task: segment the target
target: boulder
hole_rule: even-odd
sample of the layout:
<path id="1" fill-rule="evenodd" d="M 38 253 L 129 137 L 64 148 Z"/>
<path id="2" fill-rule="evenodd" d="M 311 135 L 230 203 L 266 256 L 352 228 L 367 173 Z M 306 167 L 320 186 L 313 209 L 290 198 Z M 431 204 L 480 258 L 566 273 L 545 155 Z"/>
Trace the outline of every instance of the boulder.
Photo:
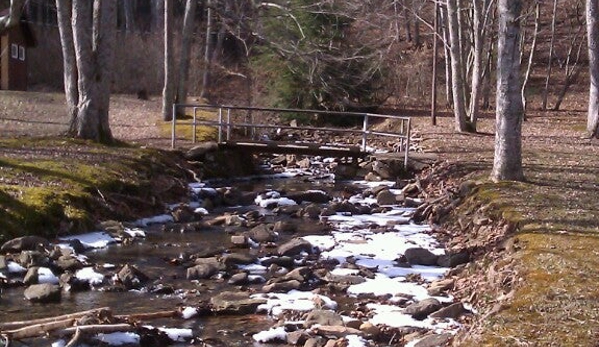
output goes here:
<path id="1" fill-rule="evenodd" d="M 249 237 L 256 242 L 262 243 L 263 242 L 273 242 L 277 240 L 277 236 L 267 224 L 261 224 L 251 229 L 248 233 Z"/>
<path id="2" fill-rule="evenodd" d="M 186 152 L 185 157 L 192 160 L 204 160 L 206 154 L 218 150 L 218 143 L 211 141 L 208 142 L 204 142 L 200 144 L 193 147 Z"/>
<path id="3" fill-rule="evenodd" d="M 0 247 L 0 253 L 16 252 L 20 252 L 26 250 L 37 250 L 40 248 L 46 248 L 50 246 L 50 242 L 46 239 L 42 237 L 36 236 L 25 236 L 13 239 L 6 242 Z"/>
<path id="4" fill-rule="evenodd" d="M 337 313 L 333 311 L 329 310 L 312 310 L 305 316 L 304 321 L 304 327 L 309 328 L 315 325 L 340 326 L 344 326 L 344 322 L 342 317 Z"/>
<path id="5" fill-rule="evenodd" d="M 466 310 L 461 302 L 457 302 L 441 309 L 430 314 L 430 317 L 437 318 L 449 318 L 456 319 L 466 312 Z"/>
<path id="6" fill-rule="evenodd" d="M 396 195 L 391 192 L 390 190 L 386 189 L 381 191 L 376 195 L 377 203 L 379 205 L 393 205 L 397 204 L 397 200 Z"/>
<path id="7" fill-rule="evenodd" d="M 49 263 L 49 257 L 43 252 L 37 251 L 32 251 L 26 250 L 28 251 L 22 251 L 19 256 L 19 262 L 22 266 L 26 268 L 36 266 L 47 266 Z"/>
<path id="8" fill-rule="evenodd" d="M 311 243 L 301 238 L 295 238 L 283 244 L 278 247 L 277 252 L 280 256 L 294 256 L 299 254 L 303 252 L 311 252 L 313 247 Z"/>
<path id="9" fill-rule="evenodd" d="M 427 336 L 415 343 L 413 347 L 438 347 L 447 346 L 452 339 L 454 335 L 447 333 L 443 334 L 435 334 Z"/>
<path id="10" fill-rule="evenodd" d="M 224 314 L 239 314 L 239 315 L 255 313 L 259 305 L 266 303 L 266 299 L 259 299 L 251 298 L 249 293 L 237 291 L 233 292 L 227 291 L 212 297 L 210 300 L 213 312 Z"/>
<path id="11" fill-rule="evenodd" d="M 322 211 L 322 207 L 316 204 L 310 204 L 302 209 L 301 211 L 301 215 L 308 218 L 313 219 L 319 219 L 320 216 Z"/>
<path id="12" fill-rule="evenodd" d="M 438 257 L 437 262 L 438 266 L 451 268 L 463 264 L 470 262 L 470 255 L 467 250 L 463 250 L 458 252 L 450 252 L 449 254 L 445 254 Z"/>
<path id="13" fill-rule="evenodd" d="M 36 284 L 32 285 L 25 289 L 24 294 L 26 299 L 33 302 L 44 303 L 60 302 L 61 298 L 61 290 L 58 285 L 48 284 Z"/>
<path id="14" fill-rule="evenodd" d="M 248 238 L 244 235 L 234 235 L 232 236 L 231 237 L 231 242 L 234 246 L 239 247 L 247 247 L 248 245 Z"/>
<path id="15" fill-rule="evenodd" d="M 273 264 L 275 264 L 282 267 L 289 268 L 293 267 L 294 265 L 294 259 L 289 256 L 283 256 L 279 257 L 273 257 L 262 259 L 261 262 L 262 265 L 268 267 Z"/>
<path id="16" fill-rule="evenodd" d="M 323 204 L 329 202 L 332 198 L 323 191 L 310 190 L 303 192 L 296 192 L 287 194 L 287 197 L 295 201 L 296 203 L 301 204 L 302 202 L 306 202 Z"/>
<path id="17" fill-rule="evenodd" d="M 132 265 L 127 264 L 122 267 L 120 271 L 117 273 L 117 277 L 120 283 L 121 283 L 128 289 L 137 289 L 141 287 L 145 283 L 149 280 L 149 277 L 142 272 L 136 267 Z"/>
<path id="18" fill-rule="evenodd" d="M 75 271 L 80 269 L 83 268 L 83 264 L 78 259 L 73 256 L 69 255 L 63 255 L 58 258 L 58 259 L 54 261 L 54 266 L 55 266 L 63 272 L 68 271 Z"/>
<path id="19" fill-rule="evenodd" d="M 423 248 L 410 248 L 405 251 L 404 255 L 410 264 L 415 265 L 426 265 L 430 266 L 438 264 L 437 263 L 438 256 L 434 254 L 428 250 Z"/>
<path id="20" fill-rule="evenodd" d="M 248 274 L 245 272 L 241 272 L 236 274 L 232 275 L 228 282 L 228 284 L 233 285 L 244 285 L 249 283 L 248 277 L 249 278 Z"/>
<path id="21" fill-rule="evenodd" d="M 299 289 L 301 286 L 301 282 L 300 282 L 296 280 L 290 280 L 290 281 L 271 283 L 264 286 L 263 285 L 262 291 L 265 292 L 288 292 L 291 290 Z"/>
<path id="22" fill-rule="evenodd" d="M 425 319 L 428 315 L 436 311 L 437 311 L 443 307 L 441 303 L 437 299 L 429 298 L 409 305 L 403 310 L 404 315 L 405 314 L 411 315 L 414 319 L 421 320 Z"/>
<path id="23" fill-rule="evenodd" d="M 298 227 L 296 223 L 292 221 L 278 221 L 274 224 L 273 231 L 273 232 L 278 233 L 294 233 L 297 231 Z"/>
<path id="24" fill-rule="evenodd" d="M 249 254 L 239 253 L 232 253 L 224 255 L 221 259 L 221 260 L 224 264 L 228 266 L 241 264 L 244 265 L 251 264 L 257 262 L 257 257 Z"/>
<path id="25" fill-rule="evenodd" d="M 188 280 L 201 279 L 206 279 L 211 277 L 216 274 L 220 271 L 220 265 L 213 263 L 205 263 L 199 264 L 194 266 L 187 269 L 186 277 Z"/>

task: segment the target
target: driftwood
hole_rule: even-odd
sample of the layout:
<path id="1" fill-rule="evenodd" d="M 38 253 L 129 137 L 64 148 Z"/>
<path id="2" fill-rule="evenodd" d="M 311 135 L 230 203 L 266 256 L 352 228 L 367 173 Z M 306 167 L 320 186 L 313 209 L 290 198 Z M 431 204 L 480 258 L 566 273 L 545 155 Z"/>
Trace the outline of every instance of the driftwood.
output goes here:
<path id="1" fill-rule="evenodd" d="M 91 315 L 95 315 L 103 311 L 109 311 L 111 310 L 107 307 L 100 308 L 84 311 L 53 317 L 23 321 L 8 322 L 4 323 L 0 323 L 0 331 L 11 330 L 17 329 L 28 326 L 47 323 L 58 321 L 61 321 L 69 319 L 77 319 L 86 316 Z"/>
<path id="2" fill-rule="evenodd" d="M 144 321 L 157 319 L 162 318 L 177 318 L 181 316 L 180 311 L 176 310 L 170 310 L 166 311 L 162 311 L 149 313 L 141 313 L 125 315 L 117 315 L 113 317 L 119 321 L 132 323 L 140 321 Z"/>
<path id="3" fill-rule="evenodd" d="M 73 335 L 78 331 L 82 334 L 95 334 L 102 333 L 125 332 L 135 331 L 139 328 L 135 326 L 130 324 L 126 324 L 103 324 L 87 325 L 65 328 L 53 333 L 53 335 L 57 335 L 61 337 Z"/>

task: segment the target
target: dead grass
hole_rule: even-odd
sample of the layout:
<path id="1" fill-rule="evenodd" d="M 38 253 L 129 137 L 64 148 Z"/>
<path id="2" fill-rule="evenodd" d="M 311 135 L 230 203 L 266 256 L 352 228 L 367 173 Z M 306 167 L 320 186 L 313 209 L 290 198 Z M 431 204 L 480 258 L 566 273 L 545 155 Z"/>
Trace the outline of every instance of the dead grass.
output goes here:
<path id="1" fill-rule="evenodd" d="M 584 138 L 586 115 L 584 106 L 570 103 L 568 110 L 559 112 L 530 112 L 529 120 L 523 124 L 523 162 L 526 182 L 515 184 L 494 184 L 488 181 L 482 189 L 493 202 L 494 210 L 502 213 L 503 217 L 517 223 L 519 232 L 514 236 L 520 250 L 512 255 L 504 254 L 503 262 L 513 261 L 509 267 L 517 273 L 513 299 L 489 319 L 478 323 L 477 334 L 470 337 L 463 345 L 504 346 L 595 346 L 598 338 L 599 294 L 596 284 L 599 280 L 599 274 L 596 270 L 599 265 L 599 208 L 596 200 L 599 190 L 599 141 Z M 427 118 L 416 118 L 415 129 L 427 151 L 436 152 L 443 160 L 455 163 L 463 169 L 464 177 L 486 180 L 492 167 L 494 139 L 494 119 L 488 116 L 480 121 L 480 135 L 456 134 L 452 132 L 453 118 L 441 117 L 438 127 L 431 127 Z M 489 298 L 492 303 L 497 298 Z"/>

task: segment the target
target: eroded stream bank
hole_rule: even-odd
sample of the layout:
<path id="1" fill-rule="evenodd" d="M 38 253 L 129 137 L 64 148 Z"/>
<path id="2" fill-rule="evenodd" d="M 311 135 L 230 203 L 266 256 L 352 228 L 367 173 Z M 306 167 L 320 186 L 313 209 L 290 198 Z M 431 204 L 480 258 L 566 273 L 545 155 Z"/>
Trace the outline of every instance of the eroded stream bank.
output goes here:
<path id="1" fill-rule="evenodd" d="M 276 158 L 272 165 L 287 168 L 276 177 L 257 180 L 199 183 L 190 185 L 191 201 L 170 206 L 165 214 L 129 223 L 106 223 L 100 232 L 48 243 L 40 239 L 4 245 L 3 288 L 1 322 L 50 316 L 101 307 L 110 307 L 112 315 L 175 310 L 177 318 L 164 318 L 146 322 L 154 326 L 176 328 L 180 345 L 242 346 L 264 344 L 315 346 L 347 343 L 352 346 L 425 345 L 431 341 L 438 344 L 451 339 L 469 310 L 446 293 L 453 283 L 439 279 L 450 267 L 469 260 L 467 254 L 447 254 L 442 245 L 434 239 L 428 226 L 414 224 L 410 219 L 423 201 L 419 185 L 409 180 L 381 181 L 334 181 L 330 173 L 334 160 L 293 161 Z M 61 293 L 33 299 L 30 287 L 44 282 Z M 68 343 L 70 336 L 62 338 L 50 333 L 50 337 L 25 340 L 29 344 Z M 140 345 L 142 333 L 135 331 L 110 342 Z M 98 344 L 98 335 L 91 334 L 86 340 L 89 345 Z"/>

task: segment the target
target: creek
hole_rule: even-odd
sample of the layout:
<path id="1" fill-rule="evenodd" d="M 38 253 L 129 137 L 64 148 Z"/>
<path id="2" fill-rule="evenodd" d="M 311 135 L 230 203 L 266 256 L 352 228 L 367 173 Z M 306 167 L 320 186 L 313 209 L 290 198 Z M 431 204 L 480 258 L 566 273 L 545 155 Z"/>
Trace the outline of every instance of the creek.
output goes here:
<path id="1" fill-rule="evenodd" d="M 397 329 L 407 326 L 410 330 L 401 330 L 401 334 L 418 333 L 423 336 L 431 332 L 454 332 L 460 325 L 452 319 L 407 321 L 405 325 L 399 323 L 406 315 L 394 310 L 375 313 L 375 307 L 366 309 L 367 305 L 392 305 L 398 302 L 421 301 L 428 297 L 426 287 L 445 272 L 445 268 L 412 264 L 397 265 L 402 254 L 409 247 L 429 248 L 437 256 L 444 254 L 441 245 L 436 244 L 427 227 L 411 225 L 408 220 L 412 209 L 401 207 L 377 208 L 376 197 L 363 193 L 382 183 L 352 182 L 336 182 L 329 174 L 308 170 L 296 175 L 270 176 L 232 181 L 217 181 L 195 186 L 195 195 L 190 204 L 192 210 L 220 187 L 234 187 L 238 197 L 235 206 L 219 203 L 210 204 L 209 213 L 198 222 L 156 224 L 145 221 L 137 222 L 145 236 L 85 251 L 86 262 L 93 265 L 96 271 L 104 275 L 104 284 L 109 283 L 118 269 L 129 263 L 150 279 L 140 288 L 131 290 L 113 289 L 108 285 L 100 285 L 91 290 L 73 292 L 63 291 L 60 303 L 33 303 L 24 299 L 25 285 L 11 285 L 4 287 L 0 301 L 0 322 L 23 320 L 54 316 L 107 306 L 116 314 L 143 313 L 197 306 L 224 291 L 245 291 L 260 295 L 267 281 L 277 276 L 275 270 L 260 265 L 261 260 L 276 254 L 277 246 L 296 238 L 308 240 L 318 251 L 310 254 L 303 252 L 295 260 L 296 266 L 327 268 L 338 276 L 366 276 L 364 283 L 338 289 L 337 283 L 310 280 L 309 290 L 322 294 L 336 303 L 334 310 L 347 318 L 362 313 L 374 320 L 377 316 L 381 326 L 390 326 Z M 259 342 L 254 334 L 271 329 L 279 319 L 293 322 L 290 316 L 276 315 L 271 309 L 270 314 L 258 313 L 236 315 L 208 314 L 184 320 L 164 318 L 151 321 L 150 325 L 192 330 L 192 337 L 174 346 L 281 346 L 280 342 Z M 189 256 L 200 254 L 222 255 L 231 252 L 253 256 L 260 260 L 248 267 L 237 266 L 262 281 L 233 285 L 228 283 L 234 271 L 227 269 L 205 279 L 188 279 Z M 292 232 L 278 232 L 276 242 L 250 242 L 248 246 L 236 247 L 231 244 L 232 235 L 245 234 L 251 228 L 223 221 L 224 216 L 259 216 L 250 226 L 271 225 L 283 221 L 294 225 Z M 293 204 L 281 203 L 283 197 L 316 192 L 332 200 L 320 206 L 320 217 L 309 218 L 299 209 L 285 213 Z M 323 217 L 322 210 L 334 203 L 339 205 L 348 200 L 352 206 L 372 205 L 364 214 L 342 210 Z M 402 339 L 390 340 L 389 344 L 360 338 L 353 346 L 405 345 Z M 357 246 L 378 242 L 381 248 L 374 254 L 367 254 Z M 255 197 L 264 192 L 282 192 L 262 197 L 273 201 L 258 207 Z M 32 339 L 25 342 L 30 346 L 45 346 L 53 342 L 46 339 Z M 385 280 L 371 284 L 379 289 L 357 289 L 384 275 Z M 7 277 L 16 283 L 23 277 L 24 273 L 9 273 Z M 398 278 L 409 287 L 395 290 Z M 451 303 L 452 297 L 442 296 L 441 302 Z M 303 208 L 314 203 L 299 203 Z M 390 234 L 403 237 L 401 242 Z M 396 194 L 402 194 L 399 189 L 391 189 Z M 347 295 L 352 287 L 355 295 Z M 394 182 L 385 182 L 393 188 Z M 329 263 L 324 259 L 337 260 Z M 334 246 L 344 244 L 345 248 Z"/>

